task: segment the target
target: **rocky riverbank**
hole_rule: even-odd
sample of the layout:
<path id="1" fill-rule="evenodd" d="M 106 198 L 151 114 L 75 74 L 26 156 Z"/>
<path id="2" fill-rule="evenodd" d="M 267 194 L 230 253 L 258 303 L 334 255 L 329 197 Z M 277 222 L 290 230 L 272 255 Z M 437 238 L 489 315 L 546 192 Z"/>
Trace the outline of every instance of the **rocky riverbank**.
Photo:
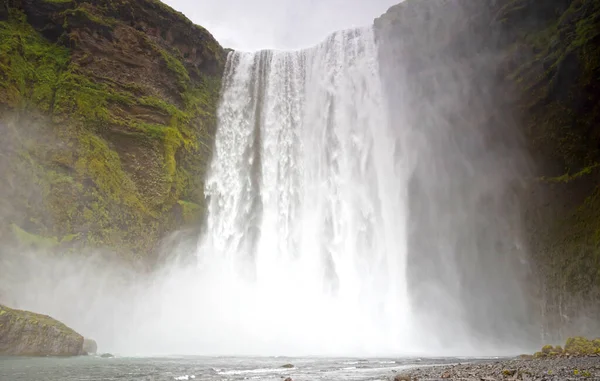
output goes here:
<path id="1" fill-rule="evenodd" d="M 395 381 L 438 380 L 482 380 L 486 381 L 515 380 L 531 381 L 540 380 L 550 381 L 555 380 L 586 379 L 600 379 L 600 357 L 595 355 L 582 357 L 546 358 L 518 359 L 486 361 L 448 366 L 418 368 L 399 374 L 391 378 Z"/>
<path id="2" fill-rule="evenodd" d="M 590 340 L 581 337 L 569 338 L 564 348 L 560 346 L 555 347 L 548 345 L 543 347 L 541 351 L 533 355 L 523 355 L 513 359 L 495 360 L 482 360 L 474 362 L 444 366 L 436 366 L 416 368 L 391 377 L 392 381 L 441 380 L 479 380 L 486 381 L 515 380 L 532 381 L 543 380 L 547 381 L 556 380 L 569 380 L 573 379 L 600 380 L 600 339 Z"/>
<path id="3" fill-rule="evenodd" d="M 20 310 L 12 309 L 0 304 L 0 356 L 74 356 L 83 355 L 92 348 L 96 352 L 96 344 L 91 340 L 84 340 L 83 336 L 59 321 L 48 316 Z"/>

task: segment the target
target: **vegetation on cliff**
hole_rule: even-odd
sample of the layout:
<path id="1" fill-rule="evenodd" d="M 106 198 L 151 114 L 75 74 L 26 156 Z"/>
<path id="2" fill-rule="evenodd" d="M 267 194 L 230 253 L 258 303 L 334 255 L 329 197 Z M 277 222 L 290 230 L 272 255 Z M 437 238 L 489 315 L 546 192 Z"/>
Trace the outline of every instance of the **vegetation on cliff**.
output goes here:
<path id="1" fill-rule="evenodd" d="M 534 1 L 517 0 L 506 3 L 496 14 L 496 20 L 505 27 L 505 35 L 511 33 L 508 79 L 515 83 L 520 94 L 517 107 L 522 116 L 531 152 L 539 165 L 538 178 L 533 197 L 538 199 L 530 210 L 532 230 L 532 246 L 542 283 L 543 310 L 553 321 L 550 326 L 560 327 L 563 334 L 580 331 L 587 323 L 577 316 L 595 316 L 600 310 L 600 95 L 600 3 L 592 0 L 567 0 L 541 5 Z"/>
<path id="2" fill-rule="evenodd" d="M 480 113 L 487 106 L 462 88 L 461 97 L 466 109 L 446 119 L 454 126 L 456 121 L 482 132 L 496 145 L 512 133 L 512 125 L 517 125 L 536 168 L 526 168 L 520 182 L 525 183 L 525 192 L 521 191 L 520 197 L 524 202 L 521 211 L 527 227 L 527 246 L 531 256 L 531 267 L 538 283 L 535 298 L 542 302 L 535 308 L 543 315 L 544 330 L 562 337 L 600 328 L 597 319 L 600 310 L 600 2 L 593 0 L 563 0 L 548 2 L 529 0 L 502 0 L 491 2 L 476 2 L 468 0 L 431 1 L 408 0 L 393 7 L 374 23 L 379 36 L 388 34 L 401 41 L 389 49 L 405 49 L 388 54 L 403 57 L 403 65 L 409 64 L 408 70 L 426 72 L 416 80 L 415 87 L 426 97 L 439 89 L 427 69 L 436 64 L 444 67 L 449 74 L 445 81 L 481 82 L 478 95 L 492 100 L 494 112 Z M 457 78 L 461 73 L 469 73 L 468 79 Z"/>
<path id="3" fill-rule="evenodd" d="M 37 247 L 105 246 L 136 257 L 150 255 L 160 237 L 186 223 L 198 222 L 202 215 L 204 199 L 202 181 L 209 161 L 216 124 L 216 111 L 225 52 L 209 33 L 160 2 L 152 0 L 100 1 L 12 0 L 0 12 L 0 127 L 3 133 L 0 158 L 0 169 L 6 181 L 0 186 L 2 218 L 0 233 L 2 239 Z"/>
<path id="4" fill-rule="evenodd" d="M 560 346 L 545 345 L 540 351 L 535 353 L 534 357 L 539 358 L 544 357 L 567 356 L 581 356 L 600 355 L 600 338 L 592 340 L 582 337 L 572 337 L 567 339 L 564 348 Z"/>
<path id="5" fill-rule="evenodd" d="M 0 305 L 0 355 L 21 356 L 77 356 L 83 354 L 83 348 L 84 338 L 76 332 L 62 323 L 48 316 L 20 310 L 13 309 Z"/>

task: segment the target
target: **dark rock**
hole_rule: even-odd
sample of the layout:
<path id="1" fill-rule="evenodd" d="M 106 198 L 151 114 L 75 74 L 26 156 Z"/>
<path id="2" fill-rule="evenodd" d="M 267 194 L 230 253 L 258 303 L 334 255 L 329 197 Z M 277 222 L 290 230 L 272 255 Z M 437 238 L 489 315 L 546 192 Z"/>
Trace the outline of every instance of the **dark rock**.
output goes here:
<path id="1" fill-rule="evenodd" d="M 285 364 L 280 367 L 284 368 L 294 368 L 294 365 L 292 364 Z"/>
<path id="2" fill-rule="evenodd" d="M 449 92 L 443 83 L 461 83 L 464 96 L 455 103 L 443 103 L 448 110 L 443 119 L 447 131 L 459 131 L 450 138 L 434 136 L 445 144 L 455 138 L 480 134 L 489 143 L 490 150 L 500 150 L 505 157 L 529 156 L 527 162 L 515 167 L 524 172 L 514 177 L 526 187 L 516 191 L 521 205 L 516 213 L 523 216 L 522 221 L 527 257 L 532 271 L 522 288 L 537 287 L 531 291 L 531 309 L 543 323 L 544 334 L 563 332 L 596 333 L 600 327 L 600 274 L 597 270 L 598 246 L 597 233 L 600 229 L 600 92 L 597 87 L 600 76 L 599 32 L 600 28 L 600 2 L 595 0 L 558 0 L 554 1 L 514 0 L 477 1 L 465 0 L 427 1 L 407 0 L 395 6 L 375 21 L 375 31 L 380 45 L 381 67 L 385 79 L 400 78 L 404 73 L 387 69 L 385 59 L 391 60 L 409 75 L 399 88 L 412 104 L 407 107 L 416 117 L 414 123 L 426 133 L 425 120 L 442 111 L 436 101 Z M 414 268 L 408 274 L 430 274 L 437 281 L 445 284 L 445 268 L 431 263 L 443 263 L 428 256 L 426 264 L 414 263 L 427 269 Z M 465 315 L 473 318 L 473 325 L 485 319 L 476 313 L 491 310 L 483 306 Z M 426 235 L 416 252 L 429 250 Z M 521 154 L 510 151 L 518 144 L 524 146 Z M 414 282 L 428 283 L 421 275 Z M 429 300 L 428 295 L 420 295 L 416 300 Z M 490 282 L 496 282 L 495 275 L 491 273 Z M 478 271 L 477 278 L 488 278 Z M 407 117 L 393 115 L 391 120 Z M 416 226 L 415 231 L 425 230 Z"/>
<path id="3" fill-rule="evenodd" d="M 103 358 L 114 358 L 115 356 L 109 353 L 103 353 L 105 354 L 101 354 L 100 357 Z"/>

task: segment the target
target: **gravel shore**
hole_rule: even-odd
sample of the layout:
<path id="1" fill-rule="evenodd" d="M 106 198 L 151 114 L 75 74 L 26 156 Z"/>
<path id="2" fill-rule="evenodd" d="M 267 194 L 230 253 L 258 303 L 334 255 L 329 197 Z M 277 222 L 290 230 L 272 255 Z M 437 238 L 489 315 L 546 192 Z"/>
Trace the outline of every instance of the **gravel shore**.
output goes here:
<path id="1" fill-rule="evenodd" d="M 600 380 L 600 356 L 542 358 L 538 359 L 520 359 L 481 361 L 475 363 L 459 364 L 448 366 L 438 366 L 415 368 L 391 376 L 389 380 L 396 381 L 457 380 L 482 381 L 491 381 L 518 380 L 528 381 L 578 380 Z"/>

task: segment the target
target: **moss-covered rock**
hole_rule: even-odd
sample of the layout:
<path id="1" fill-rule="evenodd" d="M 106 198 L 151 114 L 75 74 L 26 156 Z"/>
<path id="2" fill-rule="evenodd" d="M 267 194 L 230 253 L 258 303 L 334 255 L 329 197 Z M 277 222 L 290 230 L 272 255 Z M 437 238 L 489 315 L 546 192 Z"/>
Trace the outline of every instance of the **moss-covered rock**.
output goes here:
<path id="1" fill-rule="evenodd" d="M 589 355 L 600 354 L 600 339 L 591 340 L 583 337 L 574 337 L 567 339 L 565 347 L 563 352 L 573 355 Z"/>
<path id="2" fill-rule="evenodd" d="M 560 346 L 545 345 L 540 352 L 536 352 L 534 355 L 535 358 L 562 356 L 562 355 L 569 356 L 586 356 L 600 354 L 600 339 L 591 340 L 584 337 L 572 337 L 567 339 L 564 349 Z"/>
<path id="3" fill-rule="evenodd" d="M 511 2 L 497 14 L 497 18 L 514 36 L 511 71 L 506 78 L 514 83 L 521 94 L 515 109 L 521 115 L 530 150 L 538 165 L 537 178 L 531 182 L 531 202 L 526 214 L 529 220 L 531 248 L 541 286 L 541 304 L 547 332 L 553 332 L 556 340 L 566 333 L 586 334 L 581 330 L 590 327 L 590 333 L 599 328 L 599 324 L 589 324 L 600 312 L 600 166 L 600 3 L 592 0 L 562 1 L 554 3 L 543 19 L 537 15 L 542 3 L 522 0 Z M 510 8 L 510 14 L 537 19 L 516 29 L 507 13 Z"/>
<path id="4" fill-rule="evenodd" d="M 17 356 L 77 356 L 83 354 L 83 346 L 84 338 L 76 332 L 62 323 L 48 316 L 33 313 L 28 311 L 16 310 L 0 305 L 0 355 Z"/>
<path id="5" fill-rule="evenodd" d="M 0 235 L 4 240 L 31 246 L 70 248 L 84 246 L 113 248 L 133 258 L 148 258 L 161 237 L 186 223 L 198 223 L 204 210 L 203 179 L 210 157 L 216 125 L 216 111 L 225 56 L 224 50 L 209 33 L 159 1 L 152 0 L 54 1 L 15 0 L 8 3 L 0 27 L 0 127 L 4 135 L 0 147 L 0 170 L 6 181 L 0 186 L 2 218 L 0 224 Z"/>

